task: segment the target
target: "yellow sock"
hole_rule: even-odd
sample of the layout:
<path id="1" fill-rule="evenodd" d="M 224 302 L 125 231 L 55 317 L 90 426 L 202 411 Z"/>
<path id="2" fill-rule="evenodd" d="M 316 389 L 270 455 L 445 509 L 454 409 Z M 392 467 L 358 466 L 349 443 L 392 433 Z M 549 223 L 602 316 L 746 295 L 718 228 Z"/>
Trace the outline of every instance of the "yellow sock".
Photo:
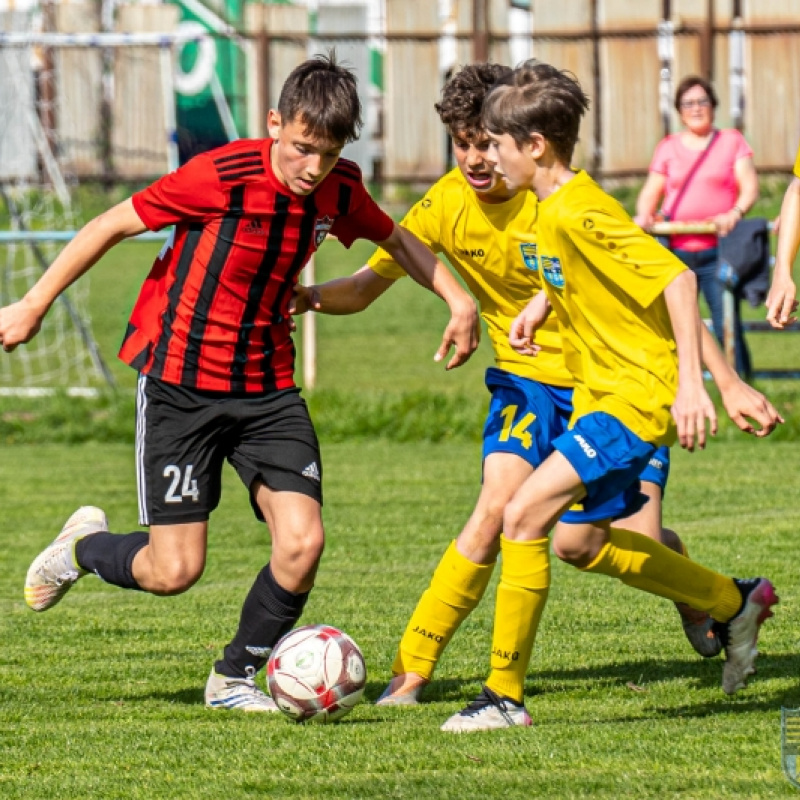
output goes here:
<path id="1" fill-rule="evenodd" d="M 428 589 L 423 593 L 402 637 L 392 668 L 395 675 L 413 671 L 430 681 L 440 657 L 456 630 L 477 605 L 483 595 L 491 577 L 495 564 L 484 565 L 474 563 L 458 552 L 454 540 L 446 551 L 435 571 Z"/>
<path id="2" fill-rule="evenodd" d="M 617 578 L 628 585 L 677 602 L 685 603 L 693 608 L 708 612 L 713 618 L 723 622 L 731 619 L 739 610 L 741 603 L 741 595 L 733 580 L 700 565 L 686 557 L 641 534 L 617 528 L 611 528 L 609 541 L 602 549 L 595 560 L 584 569 L 588 572 L 595 572 Z"/>
<path id="3" fill-rule="evenodd" d="M 493 692 L 510 697 L 516 702 L 522 702 L 525 677 L 530 660 L 537 629 L 548 595 L 550 583 L 550 542 L 548 538 L 522 542 L 513 542 L 501 536 L 501 551 L 502 555 L 501 576 L 497 592 L 491 661 L 491 672 L 486 684 Z"/>

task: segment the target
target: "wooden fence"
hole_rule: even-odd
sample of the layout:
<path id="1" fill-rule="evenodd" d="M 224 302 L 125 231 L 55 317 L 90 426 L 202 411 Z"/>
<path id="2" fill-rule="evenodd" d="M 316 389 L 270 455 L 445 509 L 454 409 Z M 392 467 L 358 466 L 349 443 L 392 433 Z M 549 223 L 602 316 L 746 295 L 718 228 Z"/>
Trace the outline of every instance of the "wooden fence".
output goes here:
<path id="1" fill-rule="evenodd" d="M 309 55 L 333 45 L 348 51 L 362 86 L 368 124 L 362 144 L 347 154 L 360 162 L 366 174 L 389 183 L 430 182 L 446 168 L 446 140 L 434 110 L 447 67 L 485 58 L 508 63 L 514 42 L 524 41 L 533 56 L 574 72 L 592 99 L 592 109 L 584 124 L 576 160 L 600 178 L 644 175 L 658 139 L 679 125 L 671 104 L 670 90 L 685 74 L 698 73 L 711 77 L 719 93 L 718 125 L 740 127 L 753 147 L 760 172 L 789 172 L 800 138 L 800 3 L 796 0 L 606 0 L 530 0 L 532 28 L 510 30 L 507 0 L 452 0 L 453 16 L 444 30 L 434 0 L 386 0 L 385 30 L 378 42 L 383 61 L 383 92 L 370 87 L 368 58 L 363 55 L 374 36 L 364 31 L 363 14 L 339 14 L 322 0 L 319 6 L 323 29 L 312 36 L 305 6 L 249 4 L 239 38 L 247 63 L 247 136 L 262 136 L 267 107 L 276 102 L 281 83 L 291 68 Z M 124 64 L 115 65 L 116 100 L 105 107 L 98 51 L 73 49 L 62 57 L 59 106 L 73 127 L 61 137 L 70 142 L 78 175 L 92 176 L 110 168 L 119 176 L 149 178 L 166 170 L 166 155 L 154 103 L 156 77 L 143 70 L 142 58 L 130 58 L 140 73 L 132 74 Z M 172 6 L 118 6 L 116 29 L 130 31 L 173 29 L 178 23 Z M 94 11 L 69 4 L 52 21 L 62 31 L 91 27 Z M 455 64 L 442 64 L 444 39 L 454 43 Z M 0 97 L 4 77 L 0 50 Z M 90 149 L 105 146 L 105 155 Z"/>

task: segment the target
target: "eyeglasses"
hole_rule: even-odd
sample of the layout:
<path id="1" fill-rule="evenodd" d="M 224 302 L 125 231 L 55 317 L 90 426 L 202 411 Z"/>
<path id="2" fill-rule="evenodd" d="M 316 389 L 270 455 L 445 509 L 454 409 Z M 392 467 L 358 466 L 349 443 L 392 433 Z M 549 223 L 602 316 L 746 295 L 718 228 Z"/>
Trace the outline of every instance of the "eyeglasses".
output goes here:
<path id="1" fill-rule="evenodd" d="M 711 102 L 709 98 L 702 98 L 700 99 L 688 100 L 679 102 L 679 105 L 682 110 L 686 110 L 690 109 L 694 107 L 698 107 L 702 108 L 711 106 Z"/>

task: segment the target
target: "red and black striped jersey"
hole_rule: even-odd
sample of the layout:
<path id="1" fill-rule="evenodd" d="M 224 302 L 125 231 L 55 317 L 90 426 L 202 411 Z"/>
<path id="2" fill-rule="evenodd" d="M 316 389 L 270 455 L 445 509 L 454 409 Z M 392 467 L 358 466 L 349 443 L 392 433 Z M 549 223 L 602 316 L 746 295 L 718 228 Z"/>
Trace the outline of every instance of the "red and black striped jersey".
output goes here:
<path id="1" fill-rule="evenodd" d="M 174 232 L 155 261 L 134 306 L 119 357 L 139 371 L 166 382 L 204 390 L 236 393 L 260 393 L 293 387 L 295 350 L 290 334 L 288 304 L 302 268 L 330 231 L 348 248 L 357 237 L 381 242 L 390 236 L 394 223 L 374 202 L 364 187 L 358 165 L 343 158 L 309 196 L 295 195 L 276 178 L 270 165 L 271 139 L 240 140 L 197 156 L 132 197 L 134 209 L 151 231 L 175 224 Z"/>

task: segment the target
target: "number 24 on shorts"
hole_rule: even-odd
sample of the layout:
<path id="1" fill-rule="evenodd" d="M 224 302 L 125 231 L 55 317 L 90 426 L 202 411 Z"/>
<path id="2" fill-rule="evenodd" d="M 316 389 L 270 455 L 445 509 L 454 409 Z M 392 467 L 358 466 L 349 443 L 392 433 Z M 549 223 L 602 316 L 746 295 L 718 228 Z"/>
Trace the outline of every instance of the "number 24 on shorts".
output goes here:
<path id="1" fill-rule="evenodd" d="M 516 405 L 509 405 L 504 407 L 500 413 L 504 421 L 502 430 L 499 437 L 499 442 L 505 442 L 512 438 L 518 439 L 524 448 L 528 449 L 532 446 L 533 440 L 532 435 L 528 429 L 532 423 L 536 420 L 536 415 L 531 412 L 524 414 L 520 420 L 515 423 L 515 418 L 519 407 Z"/>
<path id="2" fill-rule="evenodd" d="M 170 485 L 165 495 L 165 502 L 170 503 L 182 503 L 185 498 L 191 498 L 193 502 L 197 502 L 199 498 L 199 492 L 197 484 L 197 480 L 192 477 L 193 465 L 189 464 L 186 467 L 182 477 L 180 467 L 176 465 L 169 465 L 164 469 L 163 476 L 170 479 Z M 178 492 L 178 486 L 181 486 L 180 495 Z"/>

